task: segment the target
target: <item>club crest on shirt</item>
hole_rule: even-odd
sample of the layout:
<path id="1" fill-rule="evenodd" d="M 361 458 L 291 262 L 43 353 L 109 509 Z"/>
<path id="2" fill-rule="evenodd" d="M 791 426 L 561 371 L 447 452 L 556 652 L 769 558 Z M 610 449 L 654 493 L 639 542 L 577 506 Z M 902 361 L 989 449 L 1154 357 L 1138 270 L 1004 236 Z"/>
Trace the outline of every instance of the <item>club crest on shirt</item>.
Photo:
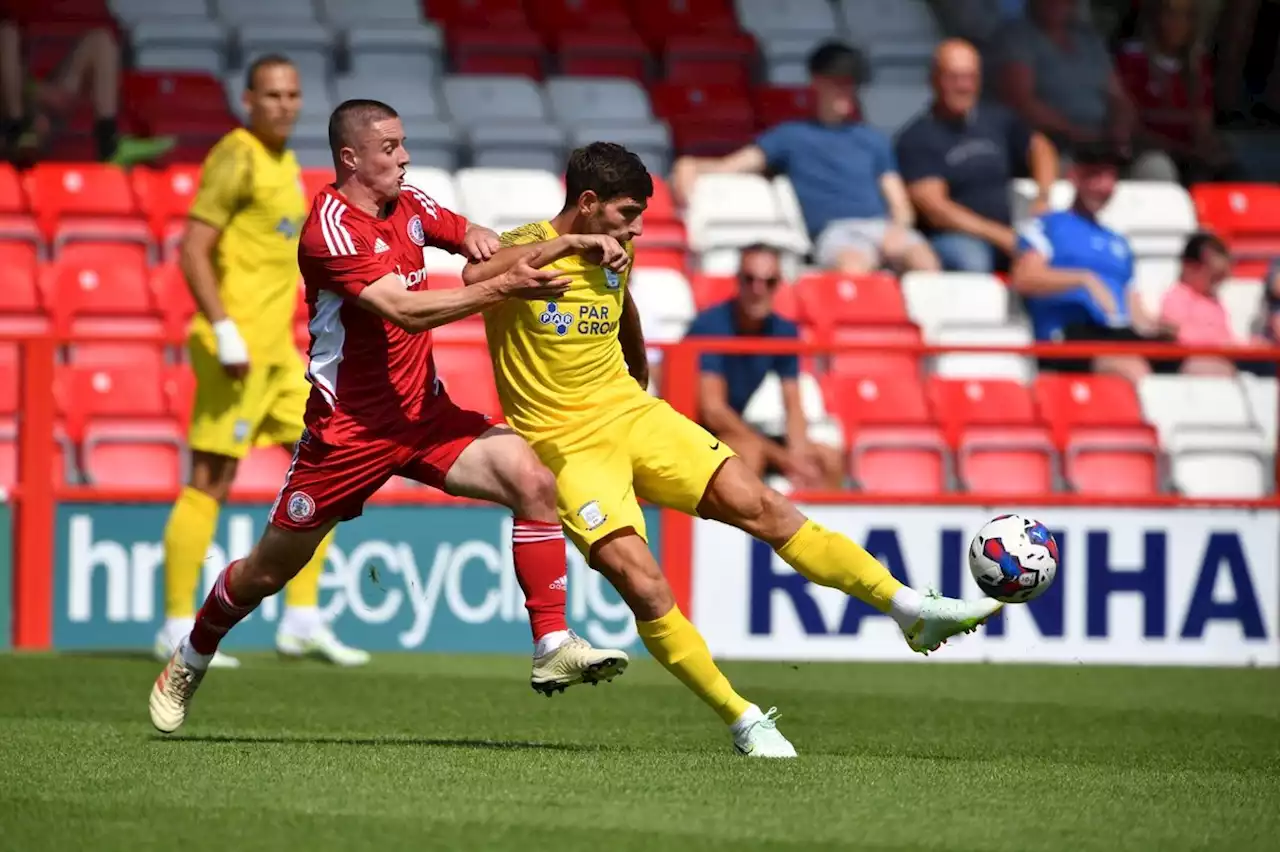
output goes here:
<path id="1" fill-rule="evenodd" d="M 315 511 L 315 505 L 313 499 L 301 490 L 291 493 L 286 505 L 286 510 L 289 518 L 296 522 L 305 522 L 313 516 Z"/>
<path id="2" fill-rule="evenodd" d="M 407 233 L 411 241 L 420 247 L 425 245 L 425 234 L 421 219 L 418 215 L 414 215 L 408 223 L 407 229 Z"/>
<path id="3" fill-rule="evenodd" d="M 588 531 L 596 529 L 606 522 L 607 516 L 601 509 L 598 501 L 592 500 L 582 506 L 577 512 L 583 523 Z"/>
<path id="4" fill-rule="evenodd" d="M 620 287 L 620 277 L 617 271 L 605 267 L 604 272 L 607 289 L 616 290 Z"/>
<path id="5" fill-rule="evenodd" d="M 233 438 L 236 443 L 244 442 L 249 437 L 250 425 L 246 419 L 238 419 L 234 422 L 233 429 Z"/>

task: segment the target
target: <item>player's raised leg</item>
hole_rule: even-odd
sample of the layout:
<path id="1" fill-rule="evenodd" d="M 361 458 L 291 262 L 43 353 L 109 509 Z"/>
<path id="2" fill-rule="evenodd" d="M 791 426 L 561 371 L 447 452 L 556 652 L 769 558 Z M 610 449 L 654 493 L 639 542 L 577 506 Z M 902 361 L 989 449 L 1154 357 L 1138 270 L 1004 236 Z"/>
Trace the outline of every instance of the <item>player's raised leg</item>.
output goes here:
<path id="1" fill-rule="evenodd" d="M 623 650 L 597 649 L 569 629 L 565 613 L 567 583 L 564 538 L 557 512 L 555 479 L 524 440 L 505 426 L 491 426 L 464 447 L 444 473 L 443 490 L 453 495 L 481 499 L 507 506 L 514 514 L 512 550 L 514 567 L 526 601 L 534 643 L 531 684 L 534 689 L 548 695 L 576 684 L 609 681 L 624 671 L 630 660 Z M 480 416 L 469 412 L 459 412 L 459 418 Z M 418 478 L 431 481 L 424 470 Z"/>
<path id="2" fill-rule="evenodd" d="M 190 635 L 179 644 L 152 688 L 149 705 L 152 724 L 163 733 L 172 733 L 185 721 L 191 701 L 217 651 L 219 642 L 237 624 L 251 613 L 263 599 L 280 591 L 303 567 L 313 555 L 319 544 L 337 522 L 336 518 L 313 529 L 292 532 L 270 524 L 248 557 L 233 562 L 221 573 L 197 615 Z"/>
<path id="3" fill-rule="evenodd" d="M 828 530 L 803 515 L 787 498 L 767 486 L 737 458 L 728 458 L 712 478 L 697 509 L 700 516 L 732 525 L 769 544 L 785 562 L 812 582 L 839 589 L 890 615 L 901 628 L 910 648 L 927 654 L 958 633 L 973 631 L 1000 608 L 1001 604 L 988 598 L 971 601 L 922 594 L 902 584 L 866 550 L 842 534 Z"/>

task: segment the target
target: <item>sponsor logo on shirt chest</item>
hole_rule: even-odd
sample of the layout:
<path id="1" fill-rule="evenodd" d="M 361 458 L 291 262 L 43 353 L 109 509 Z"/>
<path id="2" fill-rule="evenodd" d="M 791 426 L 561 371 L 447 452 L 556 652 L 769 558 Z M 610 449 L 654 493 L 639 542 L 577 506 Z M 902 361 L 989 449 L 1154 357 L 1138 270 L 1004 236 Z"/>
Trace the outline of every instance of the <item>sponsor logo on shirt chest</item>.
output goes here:
<path id="1" fill-rule="evenodd" d="M 595 336 L 612 334 L 616 329 L 616 316 L 613 308 L 609 306 L 583 305 L 578 306 L 575 313 L 556 302 L 548 302 L 545 310 L 538 315 L 538 322 L 543 325 L 552 327 L 558 336 L 566 336 L 571 329 L 576 330 L 578 334 Z"/>

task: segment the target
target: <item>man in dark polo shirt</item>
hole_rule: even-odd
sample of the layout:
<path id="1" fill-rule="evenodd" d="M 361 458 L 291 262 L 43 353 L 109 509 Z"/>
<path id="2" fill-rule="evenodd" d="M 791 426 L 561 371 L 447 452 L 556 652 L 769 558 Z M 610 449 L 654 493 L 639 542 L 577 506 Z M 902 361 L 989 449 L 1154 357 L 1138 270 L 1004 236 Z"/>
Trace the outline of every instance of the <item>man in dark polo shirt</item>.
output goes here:
<path id="1" fill-rule="evenodd" d="M 955 39 L 942 43 L 935 52 L 932 77 L 935 99 L 930 109 L 911 122 L 898 136 L 896 151 L 900 169 L 923 231 L 928 237 L 945 270 L 987 273 L 1006 268 L 1017 241 L 1012 224 L 1009 179 L 1029 171 L 1040 189 L 1032 211 L 1035 215 L 1047 209 L 1049 194 L 1059 168 L 1057 152 L 1045 136 L 1031 131 L 1011 112 L 993 103 L 978 103 L 981 87 L 981 64 L 977 50 L 967 42 Z"/>
<path id="2" fill-rule="evenodd" d="M 797 354 L 728 354 L 709 352 L 701 356 L 699 386 L 699 422 L 725 442 L 760 476 L 772 471 L 784 474 L 795 488 L 840 488 L 843 480 L 842 450 L 809 438 L 810 425 L 804 416 L 798 383 L 799 361 Z M 751 337 L 799 340 L 798 326 L 772 311 L 777 288 L 784 285 L 778 249 L 758 243 L 741 250 L 737 297 L 699 312 L 687 332 L 688 337 Z M 743 420 L 742 415 L 770 372 L 779 378 L 785 415 L 785 435 L 765 436 Z"/>

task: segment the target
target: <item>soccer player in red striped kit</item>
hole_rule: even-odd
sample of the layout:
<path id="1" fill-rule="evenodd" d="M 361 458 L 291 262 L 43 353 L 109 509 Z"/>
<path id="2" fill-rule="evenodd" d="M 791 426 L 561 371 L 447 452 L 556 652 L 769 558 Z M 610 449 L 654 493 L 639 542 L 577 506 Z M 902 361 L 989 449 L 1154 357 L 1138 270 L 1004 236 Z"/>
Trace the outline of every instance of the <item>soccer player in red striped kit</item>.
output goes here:
<path id="1" fill-rule="evenodd" d="M 435 372 L 429 329 L 478 313 L 508 299 L 555 299 L 566 290 L 567 280 L 520 262 L 507 273 L 465 288 L 429 291 L 423 266 L 423 246 L 433 245 L 483 261 L 500 247 L 493 232 L 477 228 L 402 181 L 409 159 L 401 123 L 394 109 L 378 101 L 358 100 L 341 103 L 330 118 L 329 137 L 338 180 L 317 194 L 299 240 L 299 265 L 306 287 L 311 337 L 308 378 L 312 385 L 305 416 L 306 427 L 262 537 L 246 559 L 235 561 L 219 576 L 199 612 L 190 635 L 180 643 L 152 689 L 149 708 L 153 724 L 164 733 L 175 731 L 185 720 L 191 700 L 222 637 L 265 598 L 279 591 L 306 563 L 327 532 L 339 522 L 360 516 L 365 501 L 394 474 L 408 477 L 455 495 L 502 503 L 514 512 L 513 560 L 530 615 L 535 644 L 531 683 L 545 693 L 578 683 L 613 679 L 629 662 L 623 651 L 595 648 L 568 630 L 565 614 L 565 545 L 557 513 L 555 480 L 526 443 L 508 428 L 453 403 Z"/>

